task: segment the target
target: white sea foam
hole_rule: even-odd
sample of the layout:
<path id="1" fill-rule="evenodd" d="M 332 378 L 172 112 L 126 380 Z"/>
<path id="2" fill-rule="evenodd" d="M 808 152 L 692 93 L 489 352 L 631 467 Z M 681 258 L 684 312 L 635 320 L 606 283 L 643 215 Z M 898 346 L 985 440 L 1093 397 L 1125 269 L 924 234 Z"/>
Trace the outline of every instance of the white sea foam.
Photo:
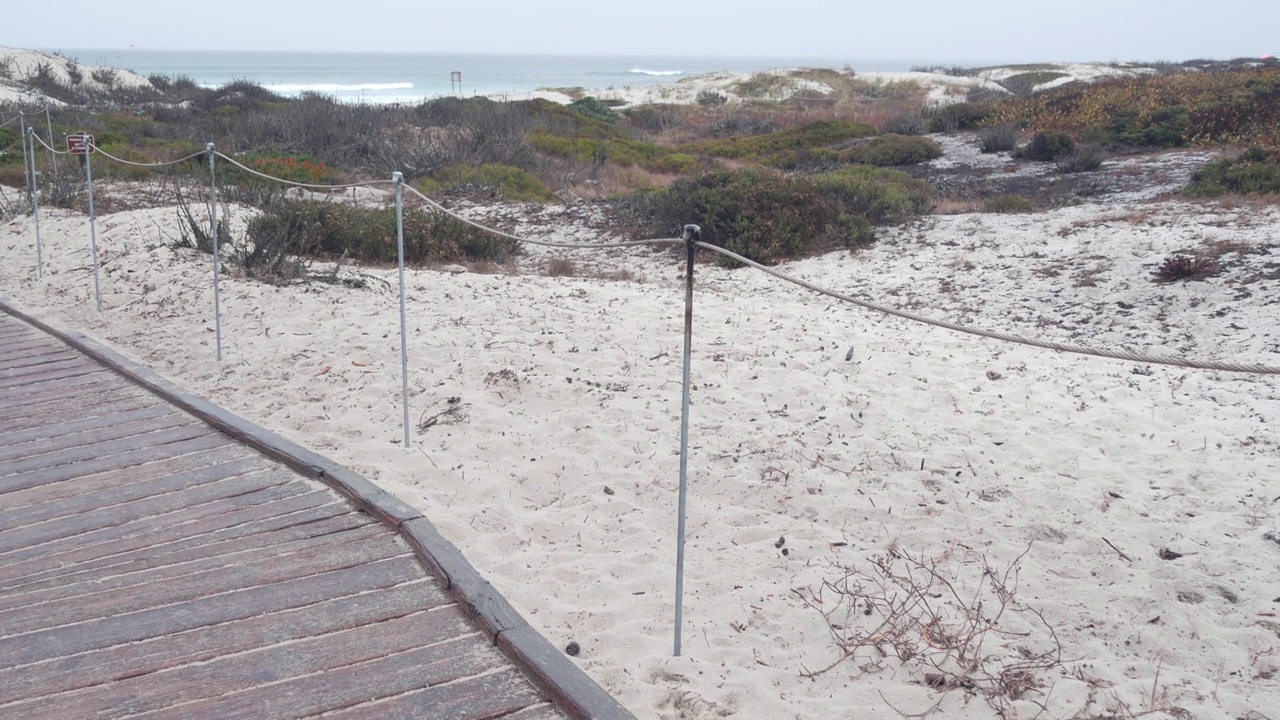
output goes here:
<path id="1" fill-rule="evenodd" d="M 640 68 L 634 68 L 628 71 L 634 74 L 641 74 L 653 76 L 671 76 L 683 74 L 683 71 L 679 70 L 652 70 Z"/>
<path id="2" fill-rule="evenodd" d="M 265 85 L 266 89 L 280 93 L 293 93 L 310 92 L 325 93 L 371 91 L 402 90 L 414 88 L 413 83 L 405 82 L 394 83 L 340 84 L 277 84 Z"/>

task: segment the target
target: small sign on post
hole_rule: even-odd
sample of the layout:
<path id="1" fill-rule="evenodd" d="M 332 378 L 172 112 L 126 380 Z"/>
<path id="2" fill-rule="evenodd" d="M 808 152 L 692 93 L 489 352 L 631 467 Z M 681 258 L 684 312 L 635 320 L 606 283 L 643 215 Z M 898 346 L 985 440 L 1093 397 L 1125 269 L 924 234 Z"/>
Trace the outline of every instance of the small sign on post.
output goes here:
<path id="1" fill-rule="evenodd" d="M 67 150 L 70 154 L 81 155 L 85 155 L 90 154 L 96 151 L 93 134 L 81 134 L 67 135 Z"/>

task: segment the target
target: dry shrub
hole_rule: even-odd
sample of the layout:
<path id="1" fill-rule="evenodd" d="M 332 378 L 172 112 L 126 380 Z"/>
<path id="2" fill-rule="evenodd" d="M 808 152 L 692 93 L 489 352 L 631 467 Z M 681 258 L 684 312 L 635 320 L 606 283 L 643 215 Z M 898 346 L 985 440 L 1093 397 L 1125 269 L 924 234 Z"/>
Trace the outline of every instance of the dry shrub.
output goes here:
<path id="1" fill-rule="evenodd" d="M 1202 280 L 1220 274 L 1221 267 L 1216 258 L 1197 253 L 1193 254 L 1185 254 L 1179 253 L 1166 257 L 1154 273 L 1153 282 L 1162 283 L 1181 281 Z"/>
<path id="2" fill-rule="evenodd" d="M 1003 717 L 1010 717 L 1011 704 L 1046 686 L 1045 673 L 1063 665 L 1061 643 L 1042 614 L 1017 597 L 1019 568 L 1024 552 L 1001 571 L 982 558 L 978 579 L 961 577 L 949 563 L 950 551 L 938 559 L 914 557 L 892 546 L 886 555 L 871 558 L 861 566 L 838 566 L 839 577 L 814 588 L 793 590 L 799 599 L 822 615 L 839 656 L 825 668 L 800 670 L 803 677 L 814 678 L 845 663 L 851 664 L 854 676 L 896 668 L 912 673 L 922 684 L 942 692 L 957 690 L 982 698 Z M 1017 637 L 1017 647 L 1010 647 L 1009 637 Z"/>
<path id="3" fill-rule="evenodd" d="M 553 277 L 573 277 L 579 274 L 578 267 L 573 261 L 566 258 L 554 257 L 547 262 L 546 271 L 546 275 Z"/>

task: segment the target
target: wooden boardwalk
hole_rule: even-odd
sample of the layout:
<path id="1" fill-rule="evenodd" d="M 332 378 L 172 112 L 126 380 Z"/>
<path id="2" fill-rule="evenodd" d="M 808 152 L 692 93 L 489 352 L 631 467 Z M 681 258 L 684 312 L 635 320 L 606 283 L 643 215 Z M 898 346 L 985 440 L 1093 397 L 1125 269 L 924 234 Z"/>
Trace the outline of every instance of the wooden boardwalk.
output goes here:
<path id="1" fill-rule="evenodd" d="M 264 454 L 28 323 L 0 312 L 0 718 L 301 718 L 506 718 L 631 717 L 527 626 L 421 518 L 375 498 L 373 515 L 331 487 Z"/>

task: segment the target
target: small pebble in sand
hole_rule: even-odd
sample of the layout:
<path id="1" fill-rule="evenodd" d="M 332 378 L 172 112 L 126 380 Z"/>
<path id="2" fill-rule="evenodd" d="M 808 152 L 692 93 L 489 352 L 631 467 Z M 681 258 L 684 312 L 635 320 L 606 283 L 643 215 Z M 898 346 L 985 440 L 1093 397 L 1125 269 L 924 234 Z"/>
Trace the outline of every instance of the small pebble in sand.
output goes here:
<path id="1" fill-rule="evenodd" d="M 580 648 L 579 644 L 575 641 L 571 641 L 565 648 L 565 652 L 569 655 L 574 657 L 578 656 L 580 652 Z"/>

